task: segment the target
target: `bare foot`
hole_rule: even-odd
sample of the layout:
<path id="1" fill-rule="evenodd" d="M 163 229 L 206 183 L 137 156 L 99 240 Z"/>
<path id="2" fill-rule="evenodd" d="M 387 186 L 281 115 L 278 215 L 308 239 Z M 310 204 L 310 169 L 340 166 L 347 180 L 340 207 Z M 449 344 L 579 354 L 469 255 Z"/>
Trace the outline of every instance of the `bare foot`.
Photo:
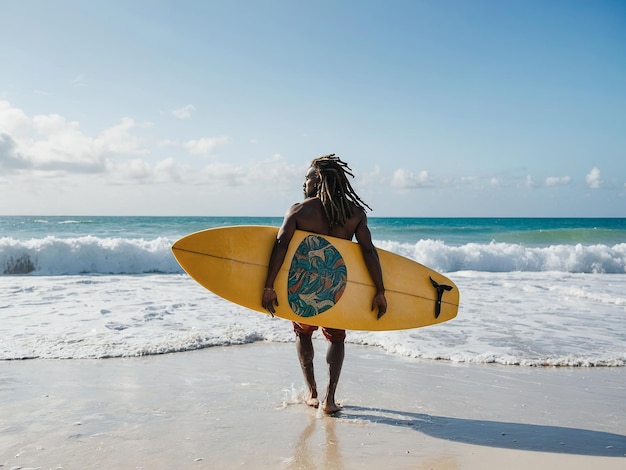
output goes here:
<path id="1" fill-rule="evenodd" d="M 331 415 L 332 415 L 341 411 L 341 407 L 334 402 L 331 402 L 325 401 L 323 406 L 323 410 L 326 414 Z"/>
<path id="2" fill-rule="evenodd" d="M 310 398 L 305 401 L 305 402 L 307 405 L 312 407 L 317 408 L 319 407 L 319 400 L 316 398 Z"/>
<path id="3" fill-rule="evenodd" d="M 314 397 L 312 396 L 305 400 L 305 403 L 309 406 L 316 408 L 318 408 L 320 403 L 319 404 L 319 399 L 316 397 Z"/>

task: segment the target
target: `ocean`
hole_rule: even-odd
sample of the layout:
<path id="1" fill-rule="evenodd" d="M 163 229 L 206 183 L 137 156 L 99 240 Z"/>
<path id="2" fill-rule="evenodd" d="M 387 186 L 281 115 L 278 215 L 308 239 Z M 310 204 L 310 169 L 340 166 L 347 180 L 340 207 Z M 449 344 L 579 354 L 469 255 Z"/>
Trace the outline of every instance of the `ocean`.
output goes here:
<path id="1" fill-rule="evenodd" d="M 377 348 L 403 357 L 477 364 L 499 364 L 530 367 L 624 367 L 626 363 L 626 219 L 522 218 L 370 218 L 369 223 L 376 246 L 415 260 L 445 274 L 456 283 L 462 296 L 458 317 L 443 324 L 412 330 L 385 332 L 348 331 L 347 343 Z M 153 355 L 256 342 L 293 342 L 291 323 L 239 307 L 221 299 L 196 284 L 180 268 L 169 250 L 174 241 L 190 233 L 212 227 L 236 225 L 280 225 L 282 217 L 0 217 L 0 360 L 39 359 L 71 360 Z"/>

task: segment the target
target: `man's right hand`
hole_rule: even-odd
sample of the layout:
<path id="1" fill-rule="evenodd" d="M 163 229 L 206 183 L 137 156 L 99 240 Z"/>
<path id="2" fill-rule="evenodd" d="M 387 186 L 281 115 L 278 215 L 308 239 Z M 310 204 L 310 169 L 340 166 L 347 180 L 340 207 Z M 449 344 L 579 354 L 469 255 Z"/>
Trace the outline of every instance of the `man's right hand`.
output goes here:
<path id="1" fill-rule="evenodd" d="M 275 312 L 275 308 L 279 305 L 276 292 L 272 289 L 265 289 L 263 293 L 262 301 L 262 305 L 264 309 L 268 311 L 273 318 Z"/>

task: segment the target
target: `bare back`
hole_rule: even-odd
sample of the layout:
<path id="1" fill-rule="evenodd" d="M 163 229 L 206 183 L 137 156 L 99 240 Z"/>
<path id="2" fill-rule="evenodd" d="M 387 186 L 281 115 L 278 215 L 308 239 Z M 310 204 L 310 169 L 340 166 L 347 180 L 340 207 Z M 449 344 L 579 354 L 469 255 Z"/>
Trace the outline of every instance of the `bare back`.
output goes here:
<path id="1" fill-rule="evenodd" d="M 360 209 L 356 207 L 353 208 L 353 215 L 347 220 L 345 224 L 331 227 L 328 221 L 322 204 L 319 198 L 315 197 L 311 197 L 300 203 L 294 205 L 289 211 L 288 218 L 293 218 L 295 225 L 295 229 L 351 240 L 354 236 L 358 234 L 358 228 L 365 219 L 365 213 Z"/>

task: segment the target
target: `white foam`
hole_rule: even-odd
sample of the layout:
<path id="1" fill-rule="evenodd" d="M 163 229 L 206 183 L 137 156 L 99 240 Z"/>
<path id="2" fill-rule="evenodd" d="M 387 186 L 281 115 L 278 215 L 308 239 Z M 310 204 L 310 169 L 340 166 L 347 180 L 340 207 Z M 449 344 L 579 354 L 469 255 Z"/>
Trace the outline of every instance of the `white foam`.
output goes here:
<path id="1" fill-rule="evenodd" d="M 453 272 L 466 270 L 490 272 L 538 272 L 557 271 L 573 273 L 626 273 L 626 243 L 612 245 L 556 245 L 545 247 L 528 247 L 517 244 L 491 242 L 487 244 L 470 243 L 459 246 L 451 246 L 436 240 L 421 240 L 414 244 L 407 244 L 389 241 L 376 243 L 379 247 L 412 259 L 436 270 L 446 272 Z"/>
<path id="2" fill-rule="evenodd" d="M 236 306 L 215 296 L 199 286 L 188 275 L 148 275 L 6 276 L 0 276 L 0 359 L 43 358 L 89 358 L 131 356 L 175 352 L 258 341 L 293 342 L 293 332 L 289 322 Z M 449 275 L 461 290 L 461 307 L 457 318 L 443 324 L 420 329 L 388 332 L 348 332 L 348 342 L 380 348 L 390 353 L 407 357 L 470 363 L 493 363 L 530 366 L 626 366 L 626 295 L 623 288 L 626 278 L 625 274 L 566 274 L 559 272 L 528 272 L 494 273 L 462 271 Z"/>
<path id="3" fill-rule="evenodd" d="M 172 240 L 161 238 L 151 240 L 118 238 L 102 238 L 91 236 L 63 239 L 50 236 L 42 239 L 35 239 L 20 241 L 8 237 L 0 238 L 0 271 L 6 274 L 59 275 L 69 275 L 90 273 L 105 274 L 178 273 L 183 272 L 171 253 Z M 31 271 L 25 270 L 23 266 L 30 267 Z"/>
<path id="4" fill-rule="evenodd" d="M 174 240 L 163 238 L 150 239 L 106 238 L 87 236 L 72 238 L 48 237 L 21 241 L 10 237 L 0 238 L 0 274 L 61 275 L 92 274 L 182 273 L 181 269 L 175 260 L 170 249 Z M 541 272 L 558 271 L 568 273 L 626 273 L 626 243 L 614 245 L 557 245 L 546 247 L 526 247 L 517 244 L 495 243 L 483 244 L 471 243 L 460 246 L 451 246 L 436 240 L 421 240 L 414 244 L 394 242 L 377 242 L 377 246 L 407 257 L 441 272 L 454 272 L 466 270 L 489 272 Z"/>

